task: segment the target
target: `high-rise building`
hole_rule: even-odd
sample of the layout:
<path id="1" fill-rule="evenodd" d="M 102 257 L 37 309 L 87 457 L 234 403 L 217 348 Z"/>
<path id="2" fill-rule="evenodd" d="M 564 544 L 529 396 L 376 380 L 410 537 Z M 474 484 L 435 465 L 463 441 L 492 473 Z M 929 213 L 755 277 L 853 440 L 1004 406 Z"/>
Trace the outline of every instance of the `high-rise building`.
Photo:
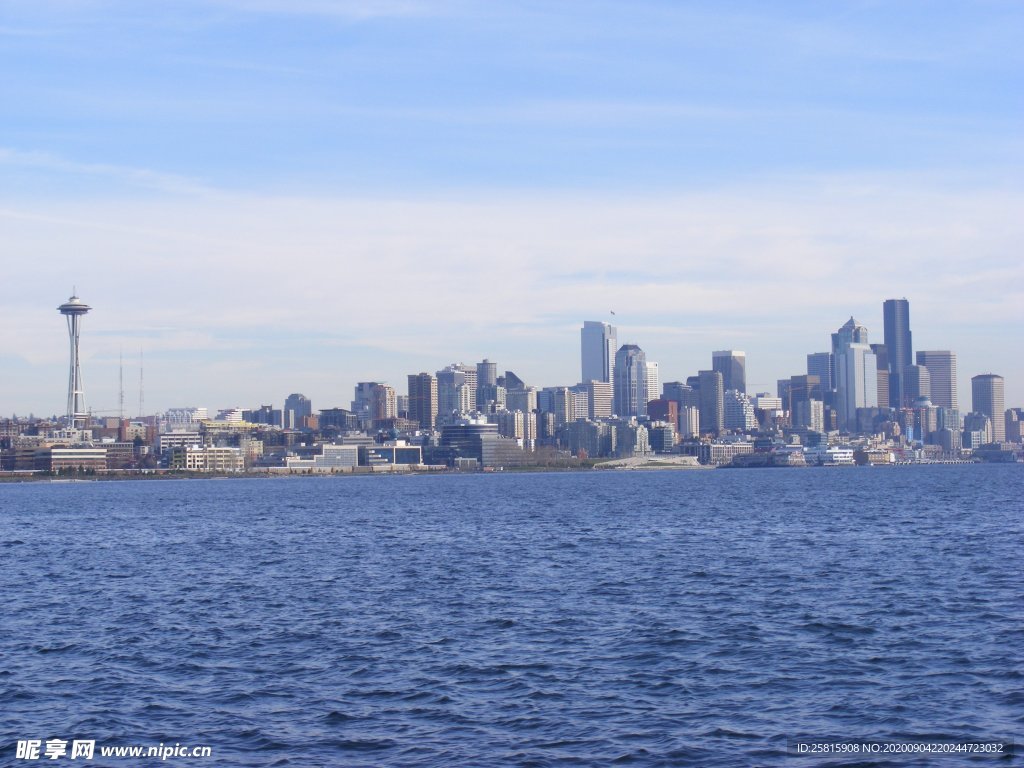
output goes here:
<path id="1" fill-rule="evenodd" d="M 812 353 L 807 355 L 807 375 L 817 376 L 823 392 L 828 393 L 832 392 L 835 388 L 835 367 L 833 354 L 829 352 L 823 352 L 819 353 Z"/>
<path id="2" fill-rule="evenodd" d="M 868 329 L 857 321 L 851 316 L 847 322 L 832 334 L 832 351 L 833 355 L 838 356 L 849 344 L 854 343 L 869 345 L 868 334 Z M 838 375 L 838 359 L 835 362 L 835 369 Z"/>
<path id="3" fill-rule="evenodd" d="M 422 429 L 433 430 L 437 424 L 438 406 L 438 390 L 436 377 L 423 371 L 422 373 L 408 375 L 408 405 L 409 419 L 418 423 Z"/>
<path id="4" fill-rule="evenodd" d="M 993 438 L 994 442 L 1005 442 L 1005 417 L 1004 380 L 1002 376 L 991 374 L 983 374 L 972 377 L 972 411 L 986 416 L 991 420 Z"/>
<path id="5" fill-rule="evenodd" d="M 613 378 L 614 404 L 615 414 L 621 418 L 637 417 L 646 415 L 646 400 L 647 390 L 646 379 L 647 369 L 645 352 L 635 344 L 626 344 L 621 346 L 615 356 L 615 370 Z"/>
<path id="6" fill-rule="evenodd" d="M 923 398 L 930 400 L 931 389 L 929 372 L 926 367 L 919 365 L 907 365 L 902 372 L 902 383 L 905 401 L 912 407 L 918 407 L 916 401 Z"/>
<path id="7" fill-rule="evenodd" d="M 689 406 L 699 408 L 699 394 L 694 388 L 682 382 L 665 382 L 662 387 L 662 398 L 674 401 L 678 403 L 680 407 Z"/>
<path id="8" fill-rule="evenodd" d="M 355 388 L 354 398 L 351 404 L 352 411 L 358 415 L 363 421 L 374 421 L 386 419 L 394 419 L 397 415 L 397 400 L 395 390 L 389 385 L 377 382 L 359 382 Z"/>
<path id="9" fill-rule="evenodd" d="M 890 400 L 889 389 L 889 379 L 890 375 L 889 371 L 888 348 L 883 344 L 874 343 L 870 345 L 872 351 L 875 355 L 876 359 L 877 389 L 878 403 L 880 407 L 889 407 Z"/>
<path id="10" fill-rule="evenodd" d="M 724 427 L 729 430 L 735 430 L 746 431 L 755 429 L 757 425 L 754 406 L 749 397 L 744 393 L 734 389 L 726 389 L 723 395 L 723 411 Z"/>
<path id="11" fill-rule="evenodd" d="M 724 392 L 723 377 L 720 371 L 709 370 L 698 371 L 697 381 L 699 391 L 700 431 L 703 434 L 719 435 L 724 429 Z"/>
<path id="12" fill-rule="evenodd" d="M 902 385 L 902 375 L 905 368 L 913 363 L 912 350 L 912 337 L 909 316 L 909 303 L 906 298 L 886 300 L 883 304 L 884 340 L 888 353 L 890 376 L 890 397 L 889 406 L 895 408 L 909 407 L 910 403 Z"/>
<path id="13" fill-rule="evenodd" d="M 857 408 L 877 408 L 877 365 L 875 357 L 867 341 L 867 329 L 858 325 L 852 318 L 840 330 L 838 334 L 833 334 L 834 343 L 838 340 L 836 347 L 837 378 L 836 403 L 840 427 L 852 432 L 857 430 Z M 863 338 L 864 341 L 845 341 L 849 338 Z"/>
<path id="14" fill-rule="evenodd" d="M 617 332 L 615 327 L 601 321 L 585 321 L 581 330 L 581 380 L 584 384 L 589 380 L 613 383 L 615 359 L 617 347 Z"/>
<path id="15" fill-rule="evenodd" d="M 916 353 L 916 363 L 927 368 L 930 377 L 931 393 L 930 398 L 935 406 L 943 408 L 958 409 L 956 354 L 948 350 L 921 350 Z"/>
<path id="16" fill-rule="evenodd" d="M 712 352 L 712 370 L 722 373 L 724 390 L 735 390 L 741 393 L 746 393 L 746 384 L 745 369 L 746 363 L 745 352 L 734 350 L 725 350 Z"/>
<path id="17" fill-rule="evenodd" d="M 485 358 L 484 360 L 476 364 L 476 404 L 478 410 L 485 411 L 487 402 L 494 403 L 498 400 L 495 390 L 497 383 L 497 364 Z"/>
<path id="18" fill-rule="evenodd" d="M 588 398 L 589 418 L 594 419 L 608 418 L 612 415 L 613 407 L 613 385 L 608 382 L 602 382 L 591 380 L 586 383 Z"/>
<path id="19" fill-rule="evenodd" d="M 312 415 L 312 405 L 310 400 L 302 394 L 298 393 L 293 393 L 286 398 L 282 411 L 283 423 L 284 428 L 289 429 L 300 429 L 304 427 L 306 423 L 306 418 Z"/>
<path id="20" fill-rule="evenodd" d="M 660 398 L 661 391 L 659 367 L 657 362 L 648 361 L 646 364 L 646 386 L 645 403 Z"/>
<path id="21" fill-rule="evenodd" d="M 556 427 L 574 420 L 574 410 L 573 395 L 569 388 L 555 386 L 542 388 L 537 394 L 537 406 L 540 411 L 553 414 Z"/>
<path id="22" fill-rule="evenodd" d="M 459 364 L 450 365 L 436 373 L 438 392 L 438 424 L 449 423 L 453 418 L 470 413 L 476 409 L 476 395 L 477 375 L 476 366 Z"/>

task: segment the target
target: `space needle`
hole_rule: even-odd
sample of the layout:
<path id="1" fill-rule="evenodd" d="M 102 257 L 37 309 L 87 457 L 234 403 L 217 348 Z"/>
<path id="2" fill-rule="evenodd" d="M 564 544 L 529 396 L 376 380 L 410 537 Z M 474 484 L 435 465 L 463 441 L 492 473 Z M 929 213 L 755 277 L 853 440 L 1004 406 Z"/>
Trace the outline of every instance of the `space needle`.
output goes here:
<path id="1" fill-rule="evenodd" d="M 66 420 L 69 429 L 85 429 L 88 415 L 86 411 L 83 390 L 79 356 L 79 339 L 81 320 L 92 308 L 82 302 L 76 295 L 72 295 L 67 302 L 59 306 L 58 311 L 67 318 L 70 346 L 70 361 L 69 370 Z"/>

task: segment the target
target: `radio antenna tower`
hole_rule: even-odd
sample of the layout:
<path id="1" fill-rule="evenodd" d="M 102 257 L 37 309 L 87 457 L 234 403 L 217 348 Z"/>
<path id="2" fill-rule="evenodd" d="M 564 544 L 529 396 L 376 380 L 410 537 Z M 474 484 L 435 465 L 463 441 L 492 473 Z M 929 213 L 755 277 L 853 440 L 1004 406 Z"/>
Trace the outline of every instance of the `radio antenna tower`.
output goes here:
<path id="1" fill-rule="evenodd" d="M 139 418 L 141 419 L 144 415 L 144 378 L 143 355 L 143 351 L 140 346 L 139 378 Z"/>
<path id="2" fill-rule="evenodd" d="M 119 349 L 119 419 L 122 423 L 124 419 L 124 389 L 123 366 L 123 352 Z"/>
<path id="3" fill-rule="evenodd" d="M 79 341 L 81 320 L 92 308 L 79 299 L 73 290 L 73 294 L 67 302 L 58 307 L 58 311 L 66 317 L 70 344 L 70 353 L 66 418 L 67 426 L 72 429 L 84 429 L 88 419 L 83 389 L 79 356 Z"/>

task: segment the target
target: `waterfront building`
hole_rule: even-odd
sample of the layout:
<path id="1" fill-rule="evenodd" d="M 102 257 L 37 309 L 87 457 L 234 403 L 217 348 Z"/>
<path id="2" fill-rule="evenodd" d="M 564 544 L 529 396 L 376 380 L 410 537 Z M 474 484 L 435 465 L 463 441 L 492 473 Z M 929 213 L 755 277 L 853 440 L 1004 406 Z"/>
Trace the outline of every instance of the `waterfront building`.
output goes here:
<path id="1" fill-rule="evenodd" d="M 607 422 L 601 422 L 589 420 L 580 420 L 564 425 L 559 431 L 559 442 L 575 456 L 589 458 L 600 458 L 612 456 L 616 450 L 617 427 Z"/>
<path id="2" fill-rule="evenodd" d="M 581 382 L 594 381 L 613 383 L 615 359 L 617 347 L 617 331 L 615 327 L 601 321 L 585 321 L 581 330 Z"/>
<path id="3" fill-rule="evenodd" d="M 660 421 L 653 421 L 647 427 L 649 443 L 652 451 L 656 453 L 669 453 L 673 452 L 676 442 L 676 428 L 674 422 Z"/>
<path id="4" fill-rule="evenodd" d="M 912 337 L 909 316 L 909 303 L 906 298 L 886 300 L 883 305 L 884 341 L 887 349 L 890 374 L 890 394 L 889 407 L 896 408 L 908 407 L 914 399 L 908 397 L 902 384 L 902 378 L 905 368 L 913 363 L 912 350 Z"/>
<path id="5" fill-rule="evenodd" d="M 617 458 L 629 458 L 647 455 L 651 452 L 648 430 L 644 425 L 639 424 L 633 419 L 619 419 L 614 421 L 616 429 L 616 444 L 614 454 Z"/>
<path id="6" fill-rule="evenodd" d="M 230 472 L 240 472 L 244 470 L 244 455 L 240 447 L 202 445 L 200 446 L 189 446 L 174 449 L 171 453 L 170 462 L 171 469 L 208 473 L 213 472 L 223 473 Z"/>
<path id="7" fill-rule="evenodd" d="M 958 409 L 957 373 L 956 356 L 951 350 L 921 350 L 916 353 L 916 359 L 917 365 L 924 366 L 928 371 L 930 379 L 930 398 L 935 406 L 945 408 Z"/>
<path id="8" fill-rule="evenodd" d="M 983 374 L 972 377 L 972 411 L 986 416 L 990 419 L 992 430 L 992 441 L 1000 443 L 1005 441 L 1005 420 L 1004 381 L 1002 376 L 991 374 Z"/>
<path id="9" fill-rule="evenodd" d="M 621 418 L 637 417 L 646 415 L 646 397 L 647 393 L 646 378 L 647 370 L 645 353 L 638 345 L 626 344 L 620 347 L 615 357 L 615 369 L 613 377 L 614 397 L 614 413 Z"/>
<path id="10" fill-rule="evenodd" d="M 736 350 L 725 350 L 712 352 L 712 370 L 722 373 L 724 390 L 735 390 L 741 393 L 746 394 L 746 378 L 745 371 L 746 363 L 745 352 Z"/>

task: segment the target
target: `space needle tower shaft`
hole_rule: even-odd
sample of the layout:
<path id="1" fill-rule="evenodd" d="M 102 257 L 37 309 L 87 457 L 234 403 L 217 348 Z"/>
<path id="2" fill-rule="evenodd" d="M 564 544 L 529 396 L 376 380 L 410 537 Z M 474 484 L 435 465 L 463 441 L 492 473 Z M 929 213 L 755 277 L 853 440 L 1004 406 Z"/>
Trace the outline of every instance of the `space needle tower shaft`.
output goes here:
<path id="1" fill-rule="evenodd" d="M 83 303 L 76 295 L 72 295 L 67 302 L 58 307 L 58 311 L 67 318 L 70 346 L 70 353 L 66 418 L 68 427 L 74 429 L 84 429 L 88 418 L 85 403 L 79 356 L 79 341 L 81 321 L 85 314 L 90 311 L 91 307 Z"/>

